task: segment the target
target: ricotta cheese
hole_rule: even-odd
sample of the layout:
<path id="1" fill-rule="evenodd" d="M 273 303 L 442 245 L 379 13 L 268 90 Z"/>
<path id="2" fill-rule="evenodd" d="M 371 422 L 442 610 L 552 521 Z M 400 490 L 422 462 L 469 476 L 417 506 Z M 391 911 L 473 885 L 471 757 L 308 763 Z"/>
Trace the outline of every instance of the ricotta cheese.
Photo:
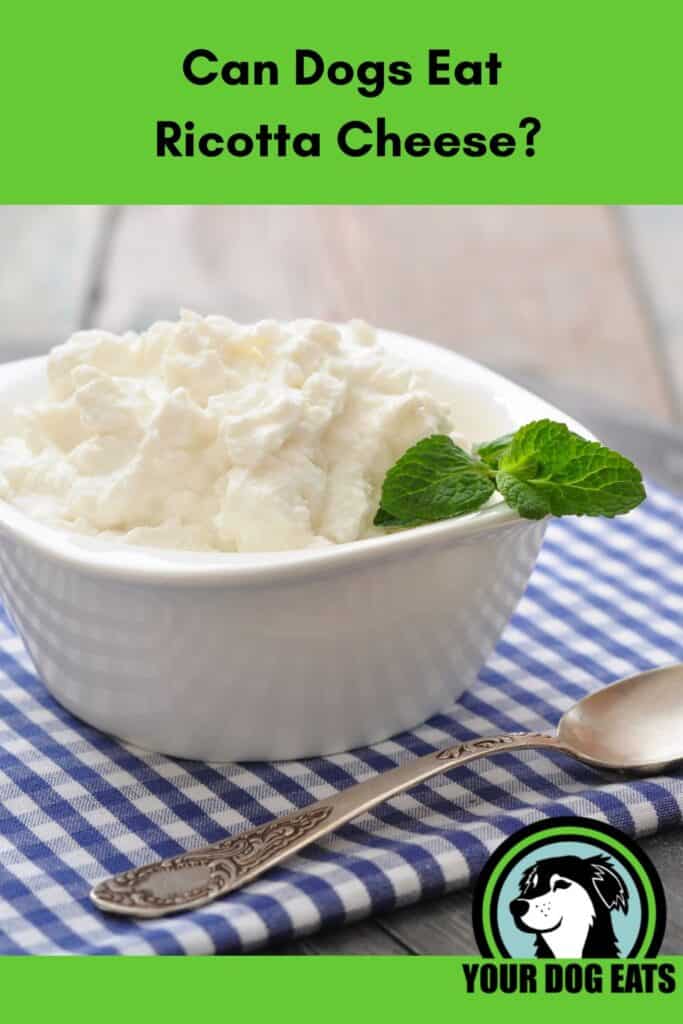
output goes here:
<path id="1" fill-rule="evenodd" d="M 142 333 L 114 334 L 99 330 L 78 333 L 52 350 L 47 360 L 48 398 L 16 413 L 13 434 L 0 441 L 0 496 L 34 517 L 63 528 L 157 547 L 231 552 L 274 551 L 353 541 L 378 532 L 372 525 L 385 472 L 408 447 L 431 433 L 454 433 L 450 410 L 429 393 L 415 372 L 391 359 L 366 323 L 354 321 L 344 327 L 311 320 L 240 325 L 220 316 L 202 316 L 183 310 L 179 322 L 158 322 Z"/>

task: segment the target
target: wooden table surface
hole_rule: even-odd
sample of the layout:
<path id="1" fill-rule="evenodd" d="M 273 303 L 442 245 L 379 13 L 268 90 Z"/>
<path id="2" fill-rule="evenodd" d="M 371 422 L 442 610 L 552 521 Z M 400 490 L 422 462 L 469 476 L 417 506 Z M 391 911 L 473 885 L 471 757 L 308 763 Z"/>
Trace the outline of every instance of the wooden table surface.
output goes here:
<path id="1" fill-rule="evenodd" d="M 311 316 L 335 320 L 357 317 L 450 346 L 526 383 L 592 427 L 600 437 L 634 457 L 649 475 L 683 494 L 683 207 L 329 207 L 0 207 L 0 362 L 42 352 L 80 328 L 98 326 L 116 330 L 144 327 L 155 318 L 175 318 L 179 305 L 228 315 L 238 320 Z M 288 945 L 279 951 L 290 954 L 349 953 L 475 953 L 469 916 L 470 894 L 464 892 Z M 643 841 L 662 875 L 669 902 L 669 921 L 663 952 L 683 953 L 683 831 L 677 830 Z"/>

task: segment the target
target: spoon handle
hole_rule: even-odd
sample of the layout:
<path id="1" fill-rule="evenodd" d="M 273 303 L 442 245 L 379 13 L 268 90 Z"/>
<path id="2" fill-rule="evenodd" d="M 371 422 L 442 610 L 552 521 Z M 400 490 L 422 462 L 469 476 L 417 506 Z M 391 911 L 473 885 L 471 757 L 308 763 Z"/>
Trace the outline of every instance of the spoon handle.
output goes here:
<path id="1" fill-rule="evenodd" d="M 99 883 L 91 892 L 91 899 L 99 909 L 119 915 L 153 918 L 197 908 L 240 888 L 283 860 L 385 800 L 435 775 L 483 756 L 490 756 L 499 752 L 536 747 L 564 749 L 558 738 L 544 734 L 521 733 L 502 735 L 461 743 L 406 762 L 398 767 L 355 785 L 331 797 L 199 849 L 135 868 Z"/>

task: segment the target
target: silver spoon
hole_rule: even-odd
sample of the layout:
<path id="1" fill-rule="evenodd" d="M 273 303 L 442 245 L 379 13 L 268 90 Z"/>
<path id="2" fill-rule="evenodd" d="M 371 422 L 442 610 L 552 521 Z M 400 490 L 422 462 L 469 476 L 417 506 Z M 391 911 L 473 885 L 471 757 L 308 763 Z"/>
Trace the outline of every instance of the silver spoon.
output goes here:
<path id="1" fill-rule="evenodd" d="M 482 756 L 528 748 L 555 749 L 596 768 L 644 774 L 657 773 L 683 759 L 683 663 L 631 676 L 582 699 L 562 716 L 556 736 L 531 733 L 507 734 L 460 743 L 413 760 L 300 810 L 206 846 L 177 856 L 139 867 L 101 882 L 91 891 L 91 899 L 99 909 L 119 915 L 153 918 L 197 908 L 244 886 L 278 863 L 381 802 L 432 777 Z"/>

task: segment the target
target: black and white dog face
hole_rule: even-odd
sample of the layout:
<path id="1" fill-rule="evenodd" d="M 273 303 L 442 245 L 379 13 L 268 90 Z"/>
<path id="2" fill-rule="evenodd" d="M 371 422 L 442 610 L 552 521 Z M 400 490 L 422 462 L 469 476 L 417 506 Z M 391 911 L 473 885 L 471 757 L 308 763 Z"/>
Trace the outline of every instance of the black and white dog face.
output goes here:
<path id="1" fill-rule="evenodd" d="M 577 958 L 583 956 L 606 957 L 619 955 L 610 917 L 612 910 L 628 910 L 628 894 L 623 880 L 607 857 L 599 855 L 584 859 L 574 856 L 559 857 L 542 860 L 526 870 L 520 881 L 520 895 L 510 903 L 510 910 L 519 930 L 535 933 L 538 956 Z"/>

